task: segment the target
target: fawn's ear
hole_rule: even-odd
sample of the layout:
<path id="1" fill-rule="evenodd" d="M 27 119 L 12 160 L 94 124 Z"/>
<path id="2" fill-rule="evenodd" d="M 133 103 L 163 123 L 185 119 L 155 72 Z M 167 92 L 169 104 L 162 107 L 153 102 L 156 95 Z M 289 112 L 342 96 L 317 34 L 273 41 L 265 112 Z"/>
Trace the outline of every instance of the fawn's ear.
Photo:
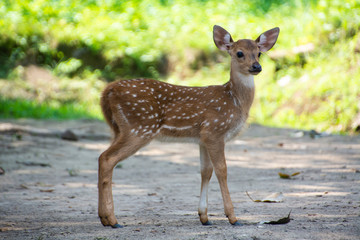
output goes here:
<path id="1" fill-rule="evenodd" d="M 261 34 L 255 41 L 257 44 L 261 52 L 265 52 L 269 50 L 273 47 L 277 40 L 280 30 L 277 26 L 276 28 L 271 29 Z"/>
<path id="2" fill-rule="evenodd" d="M 233 40 L 230 34 L 223 28 L 217 25 L 214 25 L 213 30 L 213 37 L 215 44 L 220 50 L 224 51 L 228 51 L 230 48 L 233 42 Z"/>

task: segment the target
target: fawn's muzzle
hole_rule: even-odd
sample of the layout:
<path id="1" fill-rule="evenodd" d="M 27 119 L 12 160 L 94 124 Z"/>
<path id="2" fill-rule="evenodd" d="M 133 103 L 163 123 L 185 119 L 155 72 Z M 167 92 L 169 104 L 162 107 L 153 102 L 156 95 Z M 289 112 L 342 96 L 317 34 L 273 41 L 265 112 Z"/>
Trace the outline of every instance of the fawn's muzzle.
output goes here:
<path id="1" fill-rule="evenodd" d="M 262 71 L 262 69 L 261 65 L 257 62 L 255 62 L 251 67 L 249 71 L 249 72 L 254 73 L 258 73 Z"/>

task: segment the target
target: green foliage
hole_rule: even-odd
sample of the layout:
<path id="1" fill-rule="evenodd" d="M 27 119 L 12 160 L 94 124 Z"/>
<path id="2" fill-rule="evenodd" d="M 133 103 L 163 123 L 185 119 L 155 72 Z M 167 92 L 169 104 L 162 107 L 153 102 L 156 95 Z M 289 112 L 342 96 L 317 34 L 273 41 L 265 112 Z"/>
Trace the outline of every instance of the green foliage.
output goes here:
<path id="1" fill-rule="evenodd" d="M 60 62 L 54 69 L 54 73 L 59 76 L 66 75 L 64 76 L 69 75 L 76 72 L 81 66 L 82 65 L 82 61 L 78 59 L 74 58 L 70 58 L 70 59 Z"/>
<path id="2" fill-rule="evenodd" d="M 233 38 L 255 38 L 263 31 L 278 26 L 281 30 L 280 37 L 272 52 L 285 53 L 278 57 L 271 55 L 262 57 L 263 72 L 256 78 L 257 90 L 256 99 L 251 114 L 251 120 L 262 124 L 344 132 L 352 130 L 352 123 L 359 110 L 360 90 L 358 86 L 360 64 L 359 51 L 360 2 L 356 0 L 287 0 L 255 0 L 251 1 L 239 0 L 199 0 L 195 1 L 149 0 L 87 0 L 83 1 L 61 0 L 6 0 L 0 2 L 0 73 L 1 117 L 71 118 L 80 116 L 101 118 L 98 102 L 105 81 L 111 81 L 117 78 L 151 77 L 178 84 L 196 85 L 219 84 L 228 81 L 229 69 L 227 56 L 215 48 L 212 39 L 212 26 L 217 23 L 233 33 Z M 49 70 L 53 81 L 30 81 L 25 74 L 28 65 L 37 65 Z M 314 46 L 314 50 L 303 53 L 293 51 L 294 47 L 310 43 Z"/>

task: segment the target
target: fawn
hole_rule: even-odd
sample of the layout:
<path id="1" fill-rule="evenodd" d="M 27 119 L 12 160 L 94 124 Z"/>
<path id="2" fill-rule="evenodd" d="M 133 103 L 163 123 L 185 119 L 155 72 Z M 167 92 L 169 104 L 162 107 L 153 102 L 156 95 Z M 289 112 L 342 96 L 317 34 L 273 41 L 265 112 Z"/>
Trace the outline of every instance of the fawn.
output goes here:
<path id="1" fill-rule="evenodd" d="M 213 30 L 213 38 L 216 46 L 223 51 L 227 51 L 231 58 L 230 80 L 223 85 L 200 87 L 179 86 L 149 79 L 142 79 L 122 80 L 110 83 L 102 93 L 101 106 L 105 118 L 114 134 L 114 138 L 110 147 L 99 156 L 98 186 L 99 196 L 98 213 L 103 225 L 121 228 L 114 214 L 114 208 L 112 192 L 112 178 L 113 170 L 117 163 L 132 155 L 142 147 L 154 139 L 172 139 L 199 143 L 201 170 L 201 184 L 200 199 L 198 211 L 201 223 L 205 225 L 210 225 L 207 214 L 208 196 L 208 185 L 214 169 L 219 183 L 223 200 L 225 214 L 232 225 L 242 225 L 237 219 L 235 215 L 227 184 L 227 169 L 224 151 L 225 142 L 233 138 L 238 134 L 248 118 L 250 108 L 253 102 L 255 89 L 254 78 L 262 69 L 258 61 L 262 52 L 266 52 L 274 46 L 279 34 L 279 28 L 274 28 L 263 33 L 255 40 L 242 39 L 234 42 L 230 34 L 220 26 L 214 25 Z"/>

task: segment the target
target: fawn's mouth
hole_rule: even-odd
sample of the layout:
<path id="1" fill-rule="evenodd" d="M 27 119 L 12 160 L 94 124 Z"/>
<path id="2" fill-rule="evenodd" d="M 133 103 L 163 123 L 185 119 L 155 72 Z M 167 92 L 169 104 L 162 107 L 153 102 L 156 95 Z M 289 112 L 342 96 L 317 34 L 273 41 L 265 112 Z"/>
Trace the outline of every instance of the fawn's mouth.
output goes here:
<path id="1" fill-rule="evenodd" d="M 249 70 L 249 73 L 252 75 L 257 75 L 263 70 L 259 69 L 261 70 Z"/>

